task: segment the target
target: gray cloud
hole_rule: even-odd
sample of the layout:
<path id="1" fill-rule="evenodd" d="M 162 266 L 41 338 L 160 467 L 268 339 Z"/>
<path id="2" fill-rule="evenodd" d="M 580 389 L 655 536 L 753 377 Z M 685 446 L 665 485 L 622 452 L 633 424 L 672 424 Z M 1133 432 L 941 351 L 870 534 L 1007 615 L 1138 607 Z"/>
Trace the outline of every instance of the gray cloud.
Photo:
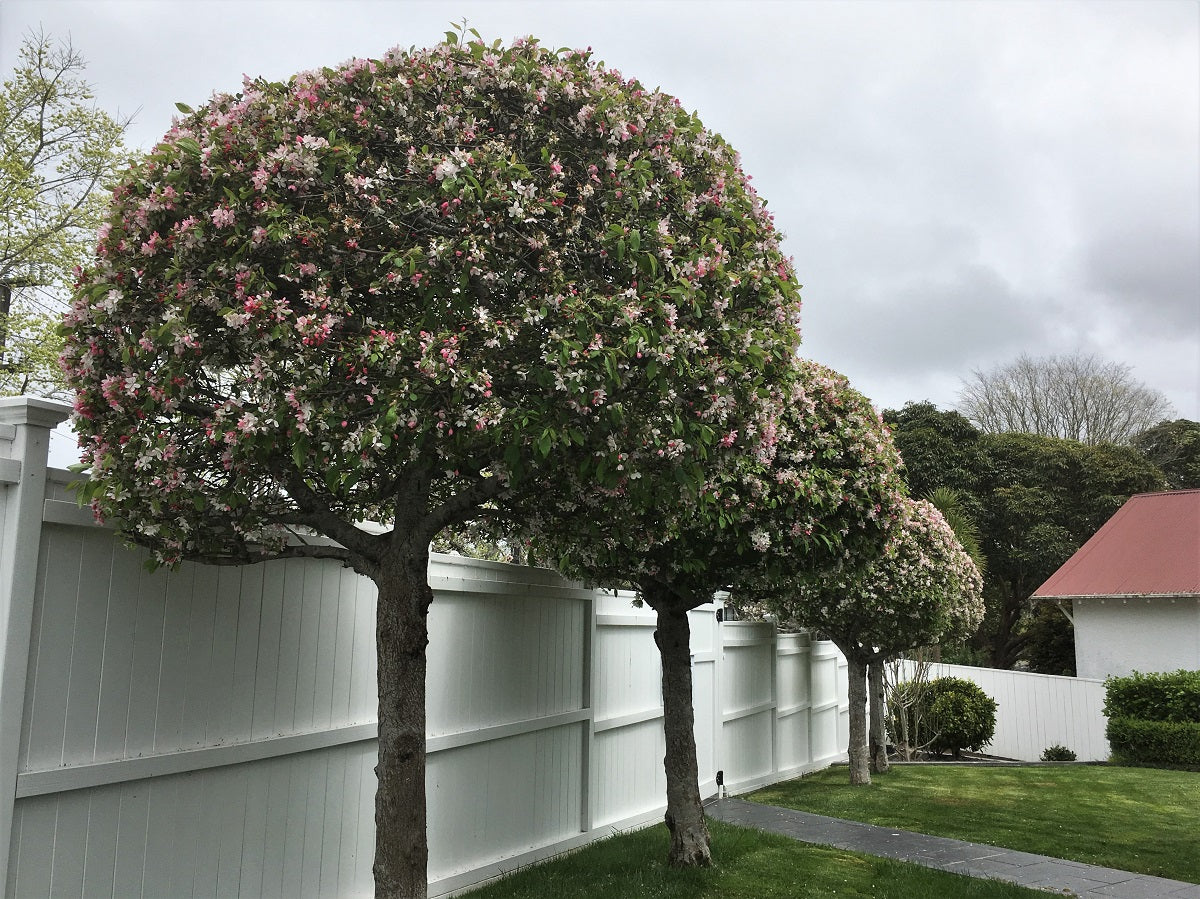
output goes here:
<path id="1" fill-rule="evenodd" d="M 671 92 L 741 151 L 746 168 L 774 211 L 805 288 L 805 353 L 840 369 L 882 406 L 927 398 L 951 406 L 963 376 L 1019 355 L 1087 350 L 1133 366 L 1136 376 L 1167 393 L 1183 415 L 1200 419 L 1200 7 L 1189 0 L 1123 3 L 745 2 L 480 2 L 317 0 L 193 3 L 182 0 L 96 0 L 86 3 L 0 2 L 0 62 L 9 70 L 22 33 L 39 22 L 84 50 L 101 105 L 140 113 L 133 140 L 147 147 L 168 128 L 176 100 L 200 104 L 216 89 L 237 90 L 243 73 L 281 79 L 295 71 L 440 39 L 451 19 L 465 16 L 488 39 L 534 33 L 551 46 L 587 46 L 626 74 Z"/>

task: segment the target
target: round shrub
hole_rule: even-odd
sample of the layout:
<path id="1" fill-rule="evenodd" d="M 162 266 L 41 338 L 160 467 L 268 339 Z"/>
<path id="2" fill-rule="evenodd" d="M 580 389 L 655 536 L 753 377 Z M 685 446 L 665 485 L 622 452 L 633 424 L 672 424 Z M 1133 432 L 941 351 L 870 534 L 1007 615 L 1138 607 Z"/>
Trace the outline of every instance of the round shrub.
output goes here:
<path id="1" fill-rule="evenodd" d="M 957 758 L 963 750 L 977 751 L 990 742 L 994 735 L 996 703 L 972 682 L 954 677 L 943 677 L 930 681 L 923 692 L 920 701 L 922 707 L 916 721 L 916 744 L 935 754 L 950 752 Z"/>
<path id="2" fill-rule="evenodd" d="M 1076 752 L 1060 744 L 1053 744 L 1043 751 L 1041 758 L 1042 761 L 1051 762 L 1072 762 L 1077 760 Z"/>

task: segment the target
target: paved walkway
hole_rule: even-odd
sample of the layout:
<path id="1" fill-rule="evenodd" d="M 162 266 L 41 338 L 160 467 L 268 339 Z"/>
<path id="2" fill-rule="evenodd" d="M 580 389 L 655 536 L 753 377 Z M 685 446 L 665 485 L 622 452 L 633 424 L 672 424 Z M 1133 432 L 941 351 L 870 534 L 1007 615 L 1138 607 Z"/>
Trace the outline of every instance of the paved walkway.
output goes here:
<path id="1" fill-rule="evenodd" d="M 1132 873 L 996 847 L 838 819 L 732 798 L 713 800 L 705 807 L 709 818 L 785 835 L 801 841 L 896 859 L 969 876 L 1002 880 L 1032 888 L 1095 899 L 1200 899 L 1200 885 Z"/>

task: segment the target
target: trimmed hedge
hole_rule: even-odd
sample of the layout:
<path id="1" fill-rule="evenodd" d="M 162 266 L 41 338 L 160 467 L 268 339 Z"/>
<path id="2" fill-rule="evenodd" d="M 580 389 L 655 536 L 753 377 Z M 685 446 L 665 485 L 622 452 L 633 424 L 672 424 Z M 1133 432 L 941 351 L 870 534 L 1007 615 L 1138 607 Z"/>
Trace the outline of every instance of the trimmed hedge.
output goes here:
<path id="1" fill-rule="evenodd" d="M 1110 677 L 1105 680 L 1106 694 L 1104 713 L 1109 719 L 1106 732 L 1112 753 L 1112 760 L 1119 764 L 1200 767 L 1200 671 L 1179 670 L 1171 673 L 1134 673 L 1127 677 Z"/>
<path id="2" fill-rule="evenodd" d="M 1175 672 L 1143 674 L 1136 671 L 1128 677 L 1110 677 L 1105 680 L 1106 699 L 1103 711 L 1110 720 L 1128 718 L 1155 721 L 1200 723 L 1200 671 L 1179 670 Z"/>
<path id="3" fill-rule="evenodd" d="M 1200 723 L 1138 719 L 1125 717 L 1110 719 L 1105 732 L 1112 751 L 1112 761 L 1118 764 L 1131 765 L 1167 765 L 1200 768 Z"/>

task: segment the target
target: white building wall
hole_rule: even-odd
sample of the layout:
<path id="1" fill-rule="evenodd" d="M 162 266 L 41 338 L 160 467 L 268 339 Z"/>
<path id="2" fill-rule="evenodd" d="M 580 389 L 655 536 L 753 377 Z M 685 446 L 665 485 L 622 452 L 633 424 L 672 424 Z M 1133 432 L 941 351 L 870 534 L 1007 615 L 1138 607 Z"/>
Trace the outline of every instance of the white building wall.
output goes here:
<path id="1" fill-rule="evenodd" d="M 1168 672 L 1181 669 L 1200 670 L 1200 597 L 1166 598 L 1146 598 L 1135 597 L 1073 600 L 1077 676 L 1102 679 L 1111 675 L 1124 676 L 1134 672 Z"/>

